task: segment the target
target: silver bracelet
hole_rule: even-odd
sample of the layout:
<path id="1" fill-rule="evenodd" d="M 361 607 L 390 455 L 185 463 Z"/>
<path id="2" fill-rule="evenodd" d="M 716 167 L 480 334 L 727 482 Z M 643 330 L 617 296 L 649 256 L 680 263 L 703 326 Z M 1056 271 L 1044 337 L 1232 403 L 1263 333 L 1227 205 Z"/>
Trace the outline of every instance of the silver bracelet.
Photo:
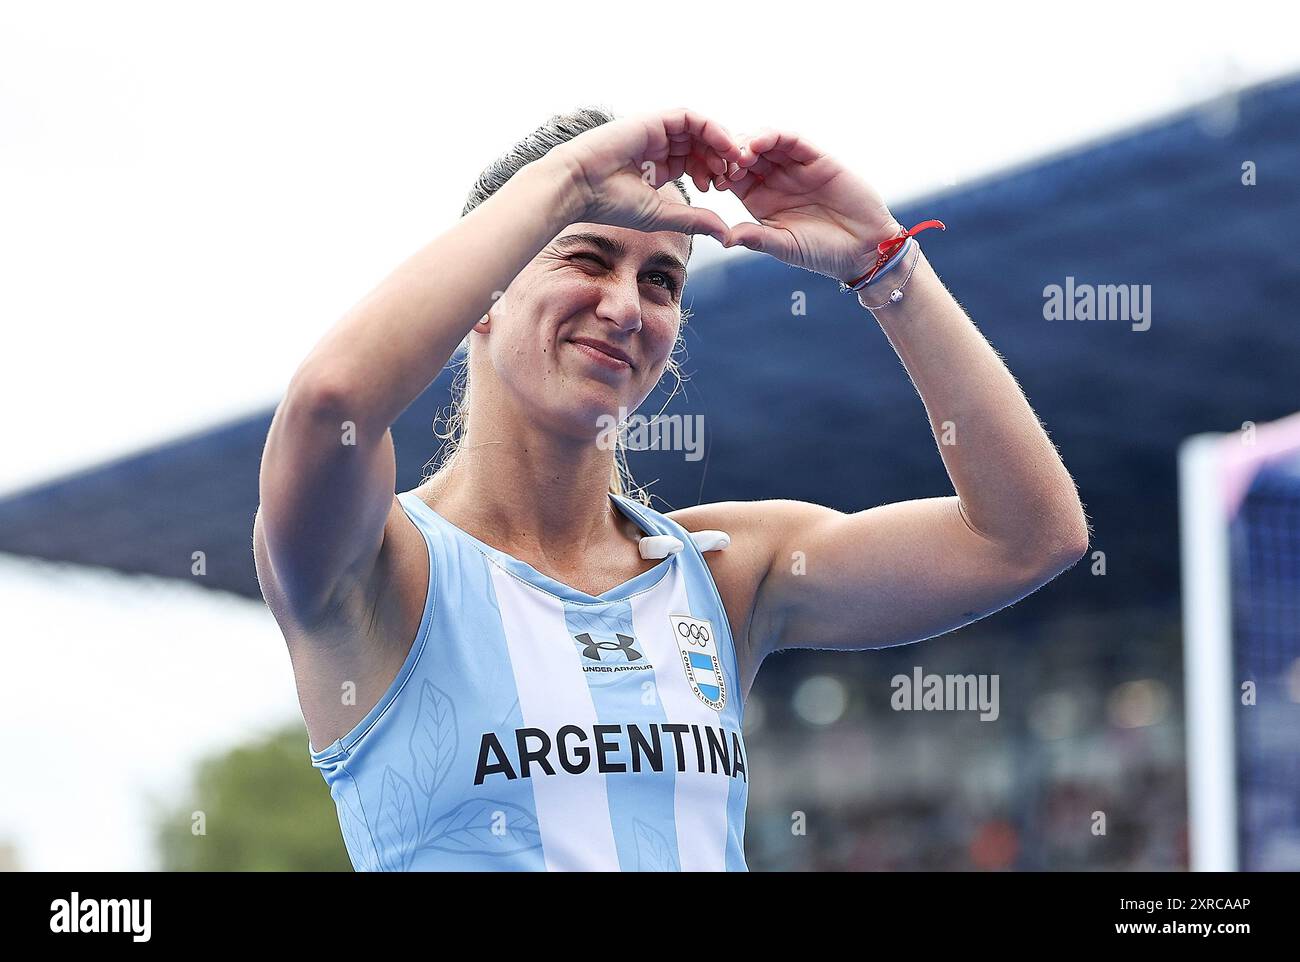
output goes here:
<path id="1" fill-rule="evenodd" d="M 874 311 L 879 310 L 901 301 L 904 296 L 904 289 L 906 285 L 910 280 L 919 262 L 921 254 L 919 243 L 915 245 L 917 253 L 913 261 L 912 265 L 902 283 L 891 291 L 887 302 L 876 306 L 864 305 L 868 310 Z"/>

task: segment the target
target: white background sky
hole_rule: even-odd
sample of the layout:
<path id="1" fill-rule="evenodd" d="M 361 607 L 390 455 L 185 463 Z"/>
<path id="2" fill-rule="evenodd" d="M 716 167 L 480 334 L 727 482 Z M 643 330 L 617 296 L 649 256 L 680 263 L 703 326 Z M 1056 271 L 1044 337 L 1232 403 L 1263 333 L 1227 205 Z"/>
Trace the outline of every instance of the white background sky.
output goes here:
<path id="1" fill-rule="evenodd" d="M 594 102 L 627 113 L 684 104 L 716 117 L 736 135 L 766 125 L 793 129 L 857 168 L 894 203 L 1137 124 L 1193 102 L 1300 68 L 1295 4 L 957 4 L 759 3 L 728 7 L 597 2 L 436 4 L 47 2 L 0 6 L 0 409 L 6 413 L 0 493 L 271 405 L 317 337 L 403 258 L 452 223 L 478 170 L 551 113 Z M 7 697 L 0 701 L 0 725 L 12 735 L 0 781 L 0 829 L 27 868 L 141 868 L 150 865 L 142 824 L 144 795 L 166 789 L 203 750 L 297 712 L 287 660 L 273 622 L 260 606 L 205 594 L 188 586 L 153 586 L 0 559 Z M 733 197 L 711 193 L 702 200 L 731 224 L 748 218 Z M 697 238 L 695 267 L 722 252 L 710 238 Z M 89 818 L 85 797 L 101 800 Z"/>

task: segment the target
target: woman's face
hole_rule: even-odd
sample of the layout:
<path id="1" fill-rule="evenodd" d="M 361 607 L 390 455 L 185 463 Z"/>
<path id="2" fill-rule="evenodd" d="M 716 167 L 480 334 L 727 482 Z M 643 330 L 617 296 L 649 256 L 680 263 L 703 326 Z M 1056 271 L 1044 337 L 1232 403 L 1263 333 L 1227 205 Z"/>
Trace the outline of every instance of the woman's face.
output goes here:
<path id="1" fill-rule="evenodd" d="M 476 327 L 476 351 L 485 355 L 493 378 L 519 408 L 569 436 L 590 439 L 601 431 L 601 415 L 624 416 L 636 410 L 660 381 L 678 334 L 690 236 L 670 231 L 651 233 L 599 224 L 575 223 L 566 228 L 525 267 L 493 307 L 487 336 Z M 661 189 L 676 192 L 672 183 Z"/>

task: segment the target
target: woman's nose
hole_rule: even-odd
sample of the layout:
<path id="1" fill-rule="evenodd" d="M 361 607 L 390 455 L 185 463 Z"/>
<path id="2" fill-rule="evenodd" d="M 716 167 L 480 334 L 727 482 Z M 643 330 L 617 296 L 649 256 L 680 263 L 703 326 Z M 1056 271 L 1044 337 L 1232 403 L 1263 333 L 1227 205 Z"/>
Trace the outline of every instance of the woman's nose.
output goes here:
<path id="1" fill-rule="evenodd" d="M 634 279 L 630 284 L 626 282 L 611 282 L 604 290 L 597 310 L 598 316 L 613 323 L 621 330 L 635 333 L 642 326 L 642 316 L 640 292 Z"/>

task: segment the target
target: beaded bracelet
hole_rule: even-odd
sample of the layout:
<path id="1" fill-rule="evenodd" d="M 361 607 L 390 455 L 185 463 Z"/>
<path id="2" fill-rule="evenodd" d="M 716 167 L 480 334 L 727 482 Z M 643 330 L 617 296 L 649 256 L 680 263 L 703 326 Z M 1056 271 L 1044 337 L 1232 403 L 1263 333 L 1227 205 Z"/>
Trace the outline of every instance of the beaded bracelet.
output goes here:
<path id="1" fill-rule="evenodd" d="M 874 311 L 887 307 L 891 304 L 900 302 L 904 296 L 904 288 L 911 278 L 919 262 L 921 255 L 919 245 L 909 244 L 907 250 L 914 245 L 917 249 L 917 256 L 913 259 L 912 266 L 900 285 L 892 290 L 887 301 L 878 305 L 862 305 L 869 310 Z"/>

